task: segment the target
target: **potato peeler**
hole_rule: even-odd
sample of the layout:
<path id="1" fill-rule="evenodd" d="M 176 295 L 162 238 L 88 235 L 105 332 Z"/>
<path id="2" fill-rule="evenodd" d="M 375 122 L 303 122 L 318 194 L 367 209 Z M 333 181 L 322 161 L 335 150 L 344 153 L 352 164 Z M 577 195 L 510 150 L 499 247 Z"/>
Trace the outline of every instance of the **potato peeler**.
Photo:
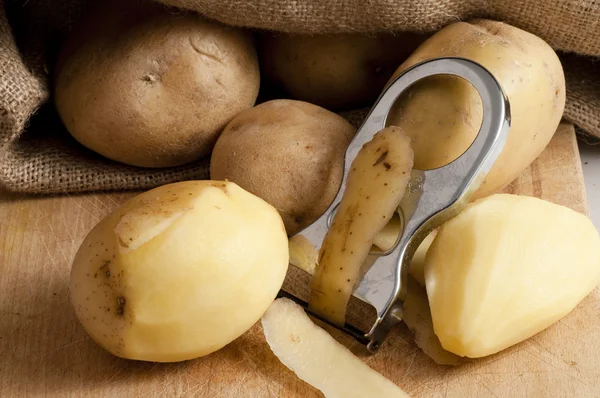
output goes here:
<path id="1" fill-rule="evenodd" d="M 346 151 L 344 176 L 336 197 L 325 213 L 313 223 L 298 233 L 319 250 L 345 190 L 348 171 L 354 159 L 364 144 L 371 140 L 374 134 L 386 127 L 386 119 L 393 105 L 403 92 L 420 80 L 434 75 L 452 75 L 465 79 L 479 92 L 483 107 L 483 119 L 479 132 L 471 146 L 457 159 L 440 168 L 428 170 L 413 170 L 404 196 L 398 210 L 401 222 L 401 231 L 394 245 L 386 251 L 370 251 L 377 259 L 366 273 L 352 297 L 368 304 L 375 308 L 374 322 L 364 331 L 350 324 L 347 317 L 343 330 L 367 346 L 368 352 L 376 352 L 392 327 L 401 321 L 403 302 L 406 296 L 407 270 L 415 251 L 426 236 L 436 228 L 462 211 L 469 202 L 472 195 L 479 187 L 503 149 L 510 126 L 510 113 L 509 102 L 498 82 L 490 72 L 480 65 L 467 59 L 447 57 L 428 60 L 411 67 L 388 84 L 372 108 Z M 281 295 L 288 296 L 308 309 L 307 302 L 282 290 Z"/>

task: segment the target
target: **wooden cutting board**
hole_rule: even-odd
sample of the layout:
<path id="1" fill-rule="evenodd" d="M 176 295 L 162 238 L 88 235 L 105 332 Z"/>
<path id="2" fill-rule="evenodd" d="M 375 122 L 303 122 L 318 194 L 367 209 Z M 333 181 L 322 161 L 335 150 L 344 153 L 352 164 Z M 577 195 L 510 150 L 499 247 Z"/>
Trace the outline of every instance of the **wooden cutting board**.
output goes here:
<path id="1" fill-rule="evenodd" d="M 79 244 L 95 224 L 133 194 L 103 194 L 60 197 L 28 198 L 0 192 L 0 397 L 40 396 L 140 396 L 144 397 L 181 396 L 226 397 L 317 397 L 319 392 L 298 379 L 278 361 L 268 348 L 259 325 L 220 351 L 201 359 L 175 364 L 159 364 L 128 361 L 111 356 L 91 341 L 78 324 L 69 302 L 68 287 L 70 265 Z M 368 364 L 416 397 L 598 397 L 600 392 L 600 293 L 597 289 L 568 316 L 544 332 L 499 354 L 457 367 L 437 366 L 412 343 L 410 332 L 404 327 L 397 328 L 377 355 L 363 358 Z M 535 163 L 508 188 L 508 192 L 537 196 L 582 212 L 587 211 L 581 166 L 573 126 L 561 125 L 551 144 Z M 339 339 L 359 354 L 361 348 L 348 337 L 338 335 Z"/>

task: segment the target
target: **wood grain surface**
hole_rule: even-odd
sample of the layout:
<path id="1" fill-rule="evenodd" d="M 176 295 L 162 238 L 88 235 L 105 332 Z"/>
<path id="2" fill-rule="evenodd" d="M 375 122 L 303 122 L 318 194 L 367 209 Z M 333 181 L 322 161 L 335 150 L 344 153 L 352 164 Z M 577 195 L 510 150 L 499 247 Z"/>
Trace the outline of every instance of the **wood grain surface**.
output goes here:
<path id="1" fill-rule="evenodd" d="M 299 380 L 277 360 L 268 348 L 258 324 L 243 336 L 220 351 L 201 359 L 174 364 L 160 364 L 129 361 L 113 357 L 91 341 L 78 324 L 69 302 L 68 289 L 70 265 L 78 246 L 90 229 L 102 218 L 134 194 L 124 193 L 32 198 L 0 193 L 0 397 L 43 396 L 138 396 L 142 397 L 183 396 L 226 397 L 318 397 L 318 391 Z M 414 346 L 409 331 L 403 327 L 396 328 L 378 354 L 369 357 L 347 336 L 335 335 L 374 368 L 416 397 L 598 397 L 600 392 L 600 294 L 597 289 L 565 318 L 547 330 L 522 343 L 496 355 L 456 367 L 439 367 Z M 581 167 L 573 127 L 562 124 L 551 144 L 535 163 L 508 188 L 508 192 L 537 196 L 583 212 L 587 210 Z"/>

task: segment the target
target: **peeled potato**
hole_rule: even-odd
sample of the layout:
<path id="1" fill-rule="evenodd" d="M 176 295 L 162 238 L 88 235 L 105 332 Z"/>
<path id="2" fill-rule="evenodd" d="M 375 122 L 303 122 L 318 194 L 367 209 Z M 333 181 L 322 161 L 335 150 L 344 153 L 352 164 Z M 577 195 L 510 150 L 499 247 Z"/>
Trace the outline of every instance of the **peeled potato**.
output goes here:
<path id="1" fill-rule="evenodd" d="M 549 45 L 534 35 L 504 23 L 487 20 L 476 20 L 469 23 L 459 22 L 448 25 L 425 41 L 397 70 L 396 75 L 419 62 L 438 57 L 463 57 L 479 63 L 489 70 L 499 82 L 510 101 L 512 124 L 504 149 L 475 195 L 474 199 L 496 193 L 515 179 L 543 150 L 549 142 L 557 128 L 562 116 L 565 104 L 565 80 L 560 60 Z M 481 100 L 476 90 L 466 81 L 458 77 L 444 76 L 435 76 L 423 80 L 410 87 L 393 108 L 388 118 L 388 123 L 402 128 L 411 139 L 415 157 L 415 168 L 424 170 L 443 166 L 460 156 L 472 143 L 479 129 L 482 119 Z"/>
<path id="2" fill-rule="evenodd" d="M 424 286 L 425 282 L 424 272 L 426 255 L 438 231 L 434 230 L 424 239 L 415 252 L 411 261 L 409 265 L 409 274 L 418 282 Z"/>
<path id="3" fill-rule="evenodd" d="M 437 232 L 435 229 L 421 242 L 411 260 L 408 272 L 414 279 L 422 285 L 425 286 L 424 275 L 425 256 Z M 401 231 L 401 222 L 399 217 L 395 216 L 375 237 L 373 244 L 378 248 L 384 251 L 388 250 L 393 247 L 396 242 Z"/>
<path id="4" fill-rule="evenodd" d="M 502 194 L 476 201 L 460 214 L 443 225 L 434 240 L 426 256 L 425 277 L 435 332 L 444 348 L 458 355 L 475 358 L 493 354 L 530 337 L 551 325 L 567 314 L 596 287 L 600 280 L 600 236 L 592 223 L 587 217 L 568 208 L 530 197 Z"/>
<path id="5" fill-rule="evenodd" d="M 387 251 L 394 246 L 401 232 L 402 224 L 399 216 L 396 213 L 387 224 L 378 232 L 373 241 L 373 243 L 375 246 L 383 251 Z"/>
<path id="6" fill-rule="evenodd" d="M 441 344 L 439 339 L 435 334 L 432 321 L 431 312 L 426 291 L 424 287 L 417 281 L 413 277 L 409 276 L 405 281 L 406 282 L 407 294 L 402 306 L 402 320 L 414 335 L 415 344 L 427 355 L 438 364 L 443 365 L 458 365 L 466 361 L 465 359 L 444 349 Z"/>
<path id="7" fill-rule="evenodd" d="M 318 251 L 306 237 L 302 235 L 295 235 L 289 239 L 289 254 L 290 258 L 289 261 L 291 265 L 293 265 L 309 274 L 313 275 L 315 271 L 318 261 Z"/>
<path id="8" fill-rule="evenodd" d="M 262 323 L 266 339 L 271 349 L 283 364 L 296 373 L 298 377 L 322 391 L 327 398 L 398 397 L 408 397 L 408 395 L 393 383 L 372 369 L 349 351 L 324 330 L 314 324 L 299 305 L 287 299 L 278 299 L 271 306 L 262 318 Z"/>
<path id="9" fill-rule="evenodd" d="M 265 202 L 230 182 L 202 181 L 189 181 L 160 187 L 137 196 L 106 217 L 88 234 L 77 253 L 72 267 L 70 284 L 71 298 L 76 314 L 87 333 L 100 345 L 113 354 L 124 358 L 160 362 L 180 361 L 203 356 L 219 349 L 247 331 L 263 314 L 275 298 L 283 282 L 288 267 L 288 243 L 282 221 L 276 210 Z"/>

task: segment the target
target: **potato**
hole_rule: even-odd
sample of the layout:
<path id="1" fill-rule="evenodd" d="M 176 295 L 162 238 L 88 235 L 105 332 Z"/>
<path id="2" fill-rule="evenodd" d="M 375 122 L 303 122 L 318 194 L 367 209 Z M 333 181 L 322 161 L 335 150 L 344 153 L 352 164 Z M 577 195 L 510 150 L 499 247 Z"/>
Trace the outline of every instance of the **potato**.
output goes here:
<path id="1" fill-rule="evenodd" d="M 517 177 L 544 149 L 556 130 L 562 116 L 565 103 L 565 81 L 560 61 L 552 49 L 538 37 L 504 23 L 486 20 L 476 20 L 470 23 L 459 22 L 447 26 L 424 42 L 398 69 L 396 75 L 419 62 L 436 57 L 449 56 L 463 57 L 478 62 L 489 70 L 498 80 L 510 101 L 512 123 L 508 138 L 503 151 L 473 199 L 496 193 Z M 388 124 L 401 127 L 412 139 L 415 156 L 415 168 L 424 170 L 442 166 L 457 158 L 469 147 L 477 133 L 482 119 L 481 101 L 475 89 L 466 81 L 456 77 L 436 76 L 419 82 L 409 89 L 396 104 L 389 117 Z"/>
<path id="2" fill-rule="evenodd" d="M 54 95 L 57 109 L 67 129 L 80 143 L 110 159 L 132 165 L 147 167 L 165 167 L 181 165 L 197 160 L 209 154 L 220 132 L 237 113 L 254 105 L 258 93 L 259 83 L 258 60 L 251 36 L 247 32 L 206 20 L 191 12 L 179 12 L 148 1 L 111 4 L 94 11 L 75 31 L 63 51 L 57 66 Z"/>
<path id="3" fill-rule="evenodd" d="M 419 283 L 424 286 L 424 267 L 426 254 L 438 230 L 434 230 L 421 242 L 410 261 L 408 273 Z M 375 237 L 373 244 L 381 250 L 386 251 L 393 247 L 397 240 L 400 233 L 401 225 L 400 218 L 396 215 Z M 309 261 L 302 258 L 305 262 Z"/>
<path id="4" fill-rule="evenodd" d="M 388 127 L 374 135 L 372 140 L 363 145 L 351 165 L 344 194 L 320 249 L 315 273 L 311 281 L 311 295 L 308 307 L 312 312 L 340 326 L 344 325 L 348 300 L 370 265 L 365 263 L 376 236 L 392 218 L 401 201 L 410 178 L 413 161 L 413 154 L 410 144 L 410 140 L 398 127 Z"/>
<path id="5" fill-rule="evenodd" d="M 270 348 L 283 364 L 296 373 L 298 377 L 321 391 L 327 398 L 398 397 L 409 397 L 406 393 L 393 383 L 369 367 L 325 331 L 314 324 L 301 307 L 290 300 L 282 298 L 275 301 L 262 318 L 262 323 L 265 336 Z"/>
<path id="6" fill-rule="evenodd" d="M 336 35 L 304 35 L 274 34 L 269 32 L 261 36 L 261 65 L 266 80 L 277 89 L 281 89 L 293 98 L 313 103 L 334 110 L 345 110 L 371 106 L 396 68 L 423 40 L 419 35 L 411 33 L 399 33 L 395 35 L 383 35 L 371 37 L 358 34 Z"/>
<path id="7" fill-rule="evenodd" d="M 306 237 L 302 235 L 295 235 L 290 238 L 288 243 L 289 251 L 289 263 L 311 275 L 314 274 L 318 261 L 318 251 Z"/>
<path id="8" fill-rule="evenodd" d="M 329 206 L 337 194 L 343 175 L 345 151 L 356 130 L 343 118 L 318 106 L 299 101 L 284 100 L 274 100 L 259 105 L 241 113 L 229 123 L 215 146 L 211 160 L 211 179 L 232 181 L 276 207 L 283 219 L 289 235 L 293 235 L 316 220 Z"/>
<path id="9" fill-rule="evenodd" d="M 100 345 L 113 354 L 123 358 L 161 362 L 181 361 L 206 355 L 221 348 L 248 330 L 263 314 L 275 298 L 283 282 L 288 267 L 288 243 L 281 218 L 272 206 L 230 182 L 204 181 L 189 181 L 160 187 L 135 197 L 105 218 L 87 235 L 75 257 L 70 280 L 71 299 L 77 316 L 87 333 Z"/>
<path id="10" fill-rule="evenodd" d="M 408 272 L 415 280 L 423 286 L 425 285 L 424 273 L 425 261 L 426 255 L 437 233 L 437 230 L 434 230 L 423 240 L 416 250 L 410 263 Z"/>
<path id="11" fill-rule="evenodd" d="M 402 222 L 397 211 L 387 224 L 378 232 L 373 241 L 373 245 L 382 251 L 386 251 L 392 248 L 396 243 L 399 238 L 400 232 L 401 234 Z"/>
<path id="12" fill-rule="evenodd" d="M 475 358 L 493 354 L 530 337 L 546 328 L 570 312 L 600 282 L 600 236 L 590 220 L 585 216 L 570 209 L 535 198 L 503 194 L 488 197 L 472 203 L 460 214 L 443 225 L 439 231 L 426 255 L 425 278 L 435 333 L 445 349 L 458 355 Z"/>
<path id="13" fill-rule="evenodd" d="M 455 366 L 465 362 L 465 359 L 444 349 L 434 331 L 429 303 L 425 287 L 418 281 L 410 275 L 402 282 L 406 283 L 406 296 L 402 306 L 402 320 L 414 335 L 414 342 L 423 352 L 438 364 L 443 365 L 451 365 Z"/>

